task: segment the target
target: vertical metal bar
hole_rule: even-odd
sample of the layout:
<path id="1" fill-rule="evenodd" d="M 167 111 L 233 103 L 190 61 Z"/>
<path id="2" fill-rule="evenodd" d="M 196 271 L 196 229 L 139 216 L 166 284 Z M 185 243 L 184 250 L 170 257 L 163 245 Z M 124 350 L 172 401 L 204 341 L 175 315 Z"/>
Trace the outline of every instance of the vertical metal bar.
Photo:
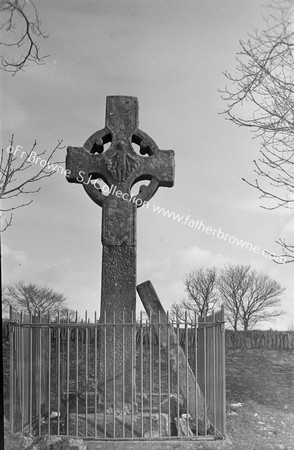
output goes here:
<path id="1" fill-rule="evenodd" d="M 221 423 L 220 410 L 221 402 L 220 379 L 220 349 L 221 344 L 220 325 L 217 323 L 220 318 L 220 312 L 217 312 L 215 316 L 215 339 L 214 343 L 215 347 L 215 374 L 216 394 L 215 392 L 216 398 L 215 406 L 216 410 L 216 419 L 214 423 L 213 422 L 214 428 L 214 435 L 218 434 L 217 433 L 217 429 L 221 431 Z"/>
<path id="2" fill-rule="evenodd" d="M 76 380 L 75 386 L 76 412 L 76 437 L 78 437 L 78 419 L 79 399 L 79 394 L 78 396 L 79 388 L 79 336 L 78 317 L 78 313 L 76 310 L 76 337 L 75 335 L 76 341 L 76 372 L 75 376 Z M 69 434 L 69 430 L 67 430 L 67 434 Z"/>
<path id="3" fill-rule="evenodd" d="M 150 400 L 149 405 L 150 409 L 149 413 L 150 421 L 150 436 L 152 439 L 152 411 L 153 399 L 152 394 L 153 396 L 152 387 L 152 347 L 153 343 L 152 334 L 152 310 L 150 310 L 150 314 L 149 319 L 150 317 L 149 324 L 149 386 Z"/>
<path id="4" fill-rule="evenodd" d="M 95 434 L 95 438 L 97 438 L 97 394 L 98 396 L 97 387 L 97 378 L 98 380 L 97 371 L 97 359 L 98 331 L 97 318 L 97 314 L 95 310 L 94 319 L 95 326 L 94 333 L 94 377 L 95 381 L 94 396 L 95 394 L 94 401 L 94 412 Z"/>
<path id="5" fill-rule="evenodd" d="M 141 400 L 141 437 L 145 436 L 144 435 L 144 429 L 143 431 L 144 423 L 143 419 L 144 399 L 143 385 L 144 375 L 144 357 L 143 336 L 143 329 L 142 314 L 142 310 L 140 313 L 140 380 Z"/>
<path id="6" fill-rule="evenodd" d="M 19 322 L 20 314 L 18 314 L 18 325 L 16 329 L 16 338 L 17 336 L 16 345 L 16 388 L 15 392 L 16 396 L 16 412 L 15 416 L 16 424 L 16 431 L 19 432 L 19 427 L 20 407 L 20 374 L 21 370 L 20 365 L 20 324 Z"/>
<path id="7" fill-rule="evenodd" d="M 50 325 L 51 321 L 51 315 L 49 310 L 48 315 L 48 416 L 49 414 L 48 421 L 48 434 L 50 437 L 51 431 L 51 421 L 50 417 L 51 413 L 51 329 Z"/>
<path id="8" fill-rule="evenodd" d="M 16 392 L 15 390 L 16 396 L 16 413 L 15 417 L 17 426 L 16 431 L 19 431 L 19 425 L 20 405 L 20 394 L 19 396 L 20 390 L 20 328 L 19 319 L 20 315 L 18 315 L 18 325 L 16 329 L 16 337 L 17 337 L 16 341 L 17 345 L 16 354 Z"/>
<path id="9" fill-rule="evenodd" d="M 15 423 L 14 422 L 15 430 L 17 433 L 19 431 L 18 427 L 19 407 L 19 385 L 18 387 L 19 379 L 19 328 L 19 324 L 18 322 L 15 328 L 15 380 L 15 413 L 14 417 Z M 18 315 L 17 317 L 17 321 L 19 319 Z"/>
<path id="10" fill-rule="evenodd" d="M 213 349 L 212 347 L 213 367 L 213 419 L 214 431 L 214 435 L 216 435 L 216 422 L 217 424 L 216 415 L 216 352 L 215 343 L 216 339 L 215 326 L 216 328 L 215 314 L 213 310 L 212 315 L 212 320 L 213 324 L 212 333 L 212 343 Z"/>
<path id="11" fill-rule="evenodd" d="M 16 325 L 12 324 L 13 320 L 13 315 L 12 306 L 10 306 L 10 313 L 9 334 L 10 356 L 10 387 L 9 385 L 10 391 L 10 402 L 9 411 L 10 427 L 10 431 L 12 435 L 14 432 L 14 403 L 15 399 L 14 398 L 15 389 L 14 382 L 14 374 L 15 370 L 14 357 L 15 351 L 14 353 L 15 341 L 15 326 Z"/>
<path id="12" fill-rule="evenodd" d="M 39 415 L 39 436 L 41 436 L 42 413 L 42 328 L 40 324 L 39 326 L 39 394 L 38 398 L 39 402 L 39 409 L 38 407 Z M 39 311 L 39 322 L 41 325 L 41 314 Z"/>
<path id="13" fill-rule="evenodd" d="M 186 396 L 187 400 L 186 405 L 186 420 L 187 432 L 187 436 L 189 436 L 189 382 L 188 363 L 188 330 L 187 315 L 187 311 L 185 311 L 185 346 L 186 366 Z"/>
<path id="14" fill-rule="evenodd" d="M 207 434 L 207 345 L 206 338 L 207 340 L 206 331 L 206 315 L 204 315 L 203 322 L 204 328 L 203 333 L 204 337 L 203 344 L 203 350 L 204 358 L 203 356 L 204 366 L 204 436 L 208 435 Z"/>
<path id="15" fill-rule="evenodd" d="M 104 311 L 104 438 L 106 438 L 106 425 L 107 427 L 106 420 L 107 398 L 107 372 L 106 368 L 107 360 L 107 347 L 106 343 L 107 335 L 106 313 L 106 311 Z M 110 328 L 110 323 L 109 326 Z"/>
<path id="16" fill-rule="evenodd" d="M 87 325 L 87 311 L 85 311 L 85 384 L 86 388 L 85 395 L 85 434 L 87 438 L 88 436 L 88 334 L 89 328 Z"/>
<path id="17" fill-rule="evenodd" d="M 207 317 L 207 323 L 208 321 L 206 339 L 207 337 L 207 363 L 206 367 L 207 375 L 207 407 L 210 412 L 211 418 L 213 421 L 213 382 L 214 384 L 213 375 L 213 338 L 212 340 L 213 332 L 213 311 L 210 316 Z M 209 420 L 206 427 L 210 427 L 208 426 Z"/>
<path id="18" fill-rule="evenodd" d="M 32 420 L 33 400 L 33 363 L 32 359 L 33 351 L 33 330 L 32 326 L 30 326 L 29 339 L 30 339 L 29 346 L 30 344 L 29 359 L 29 391 L 30 395 L 29 404 L 29 426 L 30 434 L 32 434 Z M 29 319 L 31 325 L 32 323 L 32 315 L 30 313 Z"/>
<path id="19" fill-rule="evenodd" d="M 67 435 L 69 435 L 70 410 L 69 405 L 70 398 L 69 395 L 69 391 L 70 367 L 70 330 L 71 332 L 69 325 L 69 312 L 67 309 L 67 322 L 68 326 L 67 331 L 67 363 L 66 384 L 66 399 L 67 403 L 66 408 L 67 413 L 66 414 L 66 425 Z"/>
<path id="20" fill-rule="evenodd" d="M 58 326 L 57 329 L 57 414 L 58 412 L 57 421 L 57 435 L 61 434 L 60 433 L 60 415 L 61 411 L 60 404 L 61 397 L 60 376 L 60 361 L 61 357 L 60 344 L 60 326 Z M 60 324 L 60 313 L 58 310 L 57 317 L 57 323 Z"/>
<path id="21" fill-rule="evenodd" d="M 22 383 L 22 379 L 23 373 L 22 375 L 21 358 L 21 351 L 22 345 L 21 338 L 22 340 L 21 332 L 22 328 L 21 325 L 22 317 L 22 313 L 20 313 L 19 316 L 18 338 L 18 362 L 17 360 L 18 366 L 17 374 L 18 378 L 18 406 L 17 413 L 18 411 L 17 420 L 17 425 L 18 431 L 21 431 L 20 424 L 21 419 L 20 417 L 22 414 L 22 398 L 21 393 Z"/>
<path id="22" fill-rule="evenodd" d="M 135 385 L 134 374 L 134 349 L 135 329 L 135 318 L 132 310 L 131 315 L 131 368 L 132 372 L 131 377 L 131 437 L 133 440 L 134 436 L 134 389 Z"/>
<path id="23" fill-rule="evenodd" d="M 21 370 L 20 374 L 21 378 L 21 394 L 20 392 L 21 400 L 21 432 L 23 433 L 24 426 L 25 406 L 24 393 L 25 385 L 24 381 L 25 383 L 24 377 L 25 379 L 24 362 L 24 348 L 25 344 L 24 339 L 24 328 L 25 327 L 21 326 L 20 331 L 20 335 L 21 339 L 20 340 L 20 350 Z M 23 312 L 21 311 L 20 319 L 20 323 L 23 324 L 24 320 Z"/>
<path id="24" fill-rule="evenodd" d="M 223 424 L 223 429 L 222 431 L 225 436 L 226 432 L 226 377 L 225 360 L 226 362 L 225 355 L 225 324 L 221 325 L 221 329 L 222 333 L 221 334 L 222 338 L 221 340 L 221 344 L 222 352 L 221 350 L 222 362 L 222 400 L 223 406 L 222 410 Z M 221 308 L 221 321 L 224 322 L 224 305 L 222 305 Z"/>
<path id="25" fill-rule="evenodd" d="M 15 382 L 15 401 L 14 428 L 17 433 L 19 431 L 18 427 L 19 407 L 19 384 L 18 386 L 19 380 L 19 315 L 17 315 L 17 325 L 15 328 L 15 376 L 14 374 Z"/>
<path id="26" fill-rule="evenodd" d="M 168 435 L 170 438 L 171 434 L 171 422 L 170 397 L 171 389 L 170 382 L 171 384 L 170 367 L 170 337 L 169 326 L 170 328 L 169 319 L 169 313 L 167 310 L 167 326 L 166 324 L 167 330 L 167 382 L 168 402 Z"/>
<path id="27" fill-rule="evenodd" d="M 197 437 L 199 432 L 198 429 L 198 350 L 198 317 L 196 311 L 195 312 L 195 330 L 194 343 L 195 341 L 194 348 L 194 354 L 195 362 L 194 360 L 195 368 L 195 391 L 196 395 L 195 396 L 195 412 L 196 412 L 195 416 L 196 428 L 195 433 Z"/>
<path id="28" fill-rule="evenodd" d="M 124 415 L 125 409 L 125 312 L 123 309 L 122 314 L 122 420 L 123 434 L 123 438 L 125 438 L 125 413 Z"/>
<path id="29" fill-rule="evenodd" d="M 116 373 L 116 354 L 115 350 L 116 332 L 116 327 L 115 329 L 116 323 L 116 314 L 114 310 L 113 315 L 113 436 L 115 439 L 116 435 L 116 423 L 115 419 L 116 399 L 116 381 L 115 377 Z"/>
<path id="30" fill-rule="evenodd" d="M 179 408 L 180 402 L 179 381 L 179 344 L 180 346 L 179 337 L 179 321 L 178 312 L 177 310 L 176 317 L 176 345 L 177 343 L 176 352 L 176 359 L 177 377 L 176 381 L 177 389 L 177 417 L 179 420 L 180 416 Z"/>
<path id="31" fill-rule="evenodd" d="M 78 395 L 79 399 L 79 406 L 81 403 L 81 414 L 83 410 L 83 404 L 85 404 L 83 400 L 83 393 L 84 375 L 85 371 L 84 356 L 84 341 L 85 331 L 84 324 L 85 322 L 84 318 L 82 318 L 80 322 L 84 325 L 80 328 L 80 334 L 79 332 L 81 342 L 80 343 L 79 349 L 80 355 L 79 354 L 80 368 L 79 372 L 80 382 L 80 388 L 77 395 Z M 80 432 L 83 434 L 84 430 Z"/>
<path id="32" fill-rule="evenodd" d="M 22 343 L 23 335 L 23 325 L 22 327 L 23 319 L 23 311 L 18 316 L 18 324 L 19 322 L 18 331 L 18 343 L 17 347 L 18 363 L 17 377 L 18 381 L 17 392 L 18 404 L 16 422 L 17 420 L 17 431 L 21 432 L 23 418 L 21 417 L 24 413 L 23 408 L 23 397 L 22 393 L 23 375 L 24 377 L 22 364 L 23 342 Z"/>
<path id="33" fill-rule="evenodd" d="M 162 432 L 161 413 L 161 387 L 161 322 L 160 311 L 158 311 L 158 353 L 159 363 L 158 374 L 159 394 L 159 436 L 162 437 Z"/>
<path id="34" fill-rule="evenodd" d="M 30 348 L 29 327 L 30 329 L 29 320 L 29 316 L 30 315 L 26 314 L 26 320 L 25 337 L 24 335 L 25 341 L 25 348 L 24 359 L 25 383 L 24 387 L 25 391 L 25 406 L 26 414 L 24 419 L 25 423 L 25 425 L 28 425 L 29 421 L 29 368 L 29 352 Z"/>

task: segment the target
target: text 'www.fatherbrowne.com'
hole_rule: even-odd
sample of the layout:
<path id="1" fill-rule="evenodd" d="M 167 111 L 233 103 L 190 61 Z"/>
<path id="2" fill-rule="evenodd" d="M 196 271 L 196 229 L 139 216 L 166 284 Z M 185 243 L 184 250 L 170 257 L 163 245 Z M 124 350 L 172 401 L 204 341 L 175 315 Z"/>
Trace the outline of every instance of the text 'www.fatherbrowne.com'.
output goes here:
<path id="1" fill-rule="evenodd" d="M 227 242 L 232 245 L 236 245 L 245 250 L 251 251 L 255 254 L 268 258 L 278 263 L 284 263 L 287 261 L 283 257 L 262 249 L 258 245 L 254 245 L 250 242 L 242 240 L 235 236 L 224 232 L 221 228 L 214 228 L 210 226 L 206 226 L 201 219 L 195 220 L 189 215 L 183 216 L 159 206 L 152 204 L 152 211 L 179 223 L 202 232 L 213 237 Z M 91 184 L 105 195 L 112 195 L 122 199 L 128 202 L 134 203 L 138 207 L 143 207 L 149 210 L 150 203 L 141 199 L 136 195 L 123 192 L 114 184 L 109 187 L 105 184 L 101 185 L 102 180 L 100 178 L 96 179 L 91 179 L 91 176 L 86 179 L 85 172 L 80 171 L 77 181 L 83 184 Z M 71 173 L 58 163 L 51 163 L 47 160 L 40 157 L 36 152 L 32 151 L 28 153 L 24 151 L 22 146 L 18 145 L 14 149 L 11 144 L 6 151 L 14 156 L 20 152 L 19 156 L 22 158 L 26 157 L 27 162 L 38 165 L 50 171 L 59 173 L 64 176 L 69 176 Z"/>
<path id="2" fill-rule="evenodd" d="M 154 205 L 153 206 L 153 212 L 173 220 L 177 222 L 216 238 L 227 242 L 232 245 L 236 245 L 241 248 L 245 250 L 251 251 L 255 254 L 271 259 L 278 263 L 285 263 L 285 259 L 283 257 L 270 252 L 264 249 L 261 249 L 259 245 L 254 245 L 250 242 L 242 240 L 235 236 L 224 232 L 221 228 L 214 228 L 210 226 L 206 226 L 201 219 L 195 220 L 189 215 L 185 216 L 177 214 L 164 208 Z"/>

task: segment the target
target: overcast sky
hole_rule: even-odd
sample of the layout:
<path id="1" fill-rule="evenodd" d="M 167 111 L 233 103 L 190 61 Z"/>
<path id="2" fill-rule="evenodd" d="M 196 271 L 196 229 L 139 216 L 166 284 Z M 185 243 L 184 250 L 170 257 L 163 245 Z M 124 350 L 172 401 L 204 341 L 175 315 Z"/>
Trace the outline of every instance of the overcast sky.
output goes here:
<path id="1" fill-rule="evenodd" d="M 14 77 L 1 72 L 2 146 L 6 148 L 13 132 L 16 144 L 28 151 L 36 138 L 39 151 L 54 149 L 58 139 L 62 139 L 65 146 L 81 146 L 91 134 L 104 127 L 106 95 L 129 95 L 138 97 L 140 129 L 146 132 L 161 149 L 174 149 L 176 157 L 176 175 L 174 188 L 160 188 L 150 203 L 202 223 L 277 254 L 279 249 L 275 242 L 280 236 L 294 241 L 294 218 L 285 211 L 267 211 L 261 208 L 257 192 L 242 181 L 242 177 L 254 181 L 254 159 L 258 158 L 259 143 L 245 130 L 236 127 L 219 114 L 225 106 L 218 91 L 226 82 L 222 72 L 234 70 L 239 38 L 245 39 L 252 26 L 260 27 L 263 0 L 124 0 L 36 1 L 43 29 L 49 34 L 48 40 L 40 42 L 42 54 L 50 54 L 43 66 L 31 65 Z M 32 205 L 14 213 L 12 226 L 3 234 L 3 275 L 5 284 L 23 280 L 51 287 L 65 294 L 69 306 L 81 313 L 99 311 L 101 260 L 101 209 L 89 199 L 80 185 L 69 184 L 61 174 L 55 174 L 44 182 Z M 151 279 L 165 308 L 184 297 L 183 278 L 193 269 L 216 266 L 220 268 L 225 264 L 245 264 L 267 273 L 287 288 L 283 301 L 284 316 L 265 326 L 285 329 L 294 323 L 293 280 L 293 264 L 277 265 L 268 258 L 153 212 L 151 208 L 138 210 L 138 283 Z M 65 160 L 66 149 L 59 152 L 58 159 Z"/>

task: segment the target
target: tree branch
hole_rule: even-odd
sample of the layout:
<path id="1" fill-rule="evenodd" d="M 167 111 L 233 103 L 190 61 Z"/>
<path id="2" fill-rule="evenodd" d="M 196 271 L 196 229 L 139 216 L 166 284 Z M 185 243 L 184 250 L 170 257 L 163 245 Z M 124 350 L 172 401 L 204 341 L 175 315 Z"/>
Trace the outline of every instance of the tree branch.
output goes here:
<path id="1" fill-rule="evenodd" d="M 1 161 L 0 174 L 0 196 L 1 204 L 0 211 L 4 213 L 13 211 L 20 208 L 27 206 L 32 203 L 33 199 L 25 201 L 24 196 L 31 195 L 40 191 L 41 187 L 39 183 L 43 178 L 47 178 L 55 174 L 61 162 L 52 162 L 53 157 L 58 150 L 62 150 L 64 148 L 60 139 L 54 149 L 49 152 L 48 156 L 41 160 L 41 156 L 46 155 L 46 150 L 39 153 L 35 151 L 37 143 L 35 141 L 29 152 L 22 151 L 19 157 L 17 153 L 17 146 L 14 150 L 14 136 L 12 136 L 7 153 L 2 148 L 0 160 Z M 2 230 L 6 230 L 11 224 L 12 218 L 12 214 Z M 43 165 L 34 163 L 30 160 L 33 155 L 36 162 L 38 157 Z M 12 204 L 4 205 L 4 202 L 12 203 L 16 198 L 17 204 Z"/>
<path id="2" fill-rule="evenodd" d="M 38 42 L 40 39 L 45 39 L 49 36 L 42 31 L 40 21 L 37 10 L 32 0 L 26 0 L 22 1 L 16 0 L 0 0 L 0 10 L 5 18 L 0 28 L 6 31 L 7 42 L 0 42 L 0 45 L 14 51 L 15 55 L 8 57 L 3 53 L 0 58 L 0 68 L 14 75 L 25 68 L 28 62 L 33 62 L 37 64 L 44 64 L 44 60 L 50 55 L 45 55 L 41 56 Z"/>

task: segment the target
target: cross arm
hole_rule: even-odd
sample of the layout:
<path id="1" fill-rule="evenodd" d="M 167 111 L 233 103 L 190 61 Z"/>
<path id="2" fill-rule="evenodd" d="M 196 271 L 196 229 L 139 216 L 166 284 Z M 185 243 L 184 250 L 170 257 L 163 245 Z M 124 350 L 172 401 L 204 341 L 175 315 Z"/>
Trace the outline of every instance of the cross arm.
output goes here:
<path id="1" fill-rule="evenodd" d="M 95 156 L 91 154 L 82 147 L 68 147 L 67 150 L 66 163 L 67 175 L 66 177 L 68 182 L 79 183 L 86 181 L 90 175 L 92 175 L 95 170 L 95 175 L 104 178 L 104 174 L 107 170 L 106 164 L 103 158 L 98 160 Z"/>
<path id="2" fill-rule="evenodd" d="M 133 186 L 137 181 L 150 180 L 149 186 L 142 186 L 136 197 L 142 200 L 142 202 L 150 200 L 154 195 L 160 186 L 165 187 L 171 187 L 174 185 L 175 167 L 175 155 L 173 150 L 161 150 L 157 149 L 156 153 L 151 156 L 144 158 L 142 157 L 139 165 L 132 174 L 130 182 Z"/>
<path id="3" fill-rule="evenodd" d="M 133 178 L 136 178 L 136 181 L 140 181 L 140 179 L 149 179 L 156 178 L 160 186 L 168 187 L 172 187 L 174 183 L 175 162 L 174 161 L 174 150 L 159 150 L 157 154 L 153 156 L 147 157 L 142 159 L 140 163 L 140 167 L 134 171 Z M 136 174 L 140 171 L 140 175 Z"/>

